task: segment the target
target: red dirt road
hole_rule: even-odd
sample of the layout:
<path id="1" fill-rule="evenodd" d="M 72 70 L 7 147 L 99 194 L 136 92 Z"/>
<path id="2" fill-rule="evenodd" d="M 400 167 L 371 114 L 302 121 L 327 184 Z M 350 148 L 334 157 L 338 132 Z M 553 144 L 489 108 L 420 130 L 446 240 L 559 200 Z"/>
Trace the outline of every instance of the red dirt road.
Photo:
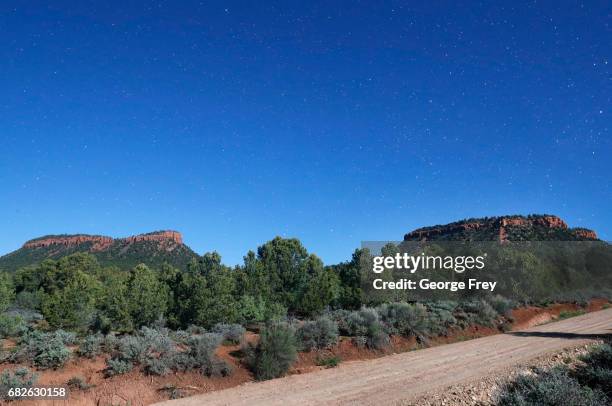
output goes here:
<path id="1" fill-rule="evenodd" d="M 249 383 L 239 386 L 198 396 L 159 403 L 164 406 L 229 405 L 303 405 L 328 404 L 375 405 L 400 404 L 424 393 L 441 390 L 451 385 L 478 378 L 547 353 L 591 341 L 595 335 L 612 334 L 612 308 L 512 333 L 497 335 L 364 361 L 347 362 L 336 368 L 282 378 L 259 383 Z"/>

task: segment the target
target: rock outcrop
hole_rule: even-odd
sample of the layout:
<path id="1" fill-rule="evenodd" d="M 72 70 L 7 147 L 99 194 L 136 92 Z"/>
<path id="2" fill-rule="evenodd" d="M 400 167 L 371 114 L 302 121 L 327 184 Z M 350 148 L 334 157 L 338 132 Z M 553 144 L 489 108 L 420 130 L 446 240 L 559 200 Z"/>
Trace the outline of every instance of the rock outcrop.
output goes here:
<path id="1" fill-rule="evenodd" d="M 87 235 L 83 234 L 75 235 L 55 235 L 47 236 L 28 241 L 23 246 L 23 248 L 33 249 L 57 246 L 72 247 L 86 244 L 90 245 L 90 251 L 103 251 L 111 247 L 114 243 L 129 244 L 145 241 L 150 241 L 162 244 L 176 244 L 183 245 L 182 235 L 176 231 L 167 230 L 115 239 L 111 237 L 96 235 Z"/>
<path id="2" fill-rule="evenodd" d="M 583 228 L 575 228 L 571 230 L 577 235 L 585 239 L 590 239 L 594 240 L 598 239 L 598 237 L 595 231 Z"/>
<path id="3" fill-rule="evenodd" d="M 468 239 L 495 240 L 503 242 L 521 233 L 521 239 L 535 240 L 539 238 L 557 240 L 596 240 L 597 236 L 594 231 L 586 229 L 570 229 L 564 220 L 555 215 L 532 215 L 528 216 L 512 215 L 513 216 L 490 217 L 460 221 L 443 225 L 419 228 L 405 235 L 404 240 L 408 241 Z"/>
<path id="4" fill-rule="evenodd" d="M 167 242 L 173 242 L 177 244 L 183 244 L 182 236 L 179 232 L 167 230 L 168 231 L 162 231 L 144 234 L 136 235 L 121 239 L 129 243 L 144 241 Z"/>
<path id="5" fill-rule="evenodd" d="M 26 242 L 23 246 L 23 248 L 35 249 L 36 248 L 56 246 L 64 246 L 68 247 L 86 244 L 91 244 L 91 249 L 94 251 L 100 251 L 110 246 L 115 241 L 111 237 L 92 235 L 61 235 L 57 236 L 49 236 L 40 238 Z"/>

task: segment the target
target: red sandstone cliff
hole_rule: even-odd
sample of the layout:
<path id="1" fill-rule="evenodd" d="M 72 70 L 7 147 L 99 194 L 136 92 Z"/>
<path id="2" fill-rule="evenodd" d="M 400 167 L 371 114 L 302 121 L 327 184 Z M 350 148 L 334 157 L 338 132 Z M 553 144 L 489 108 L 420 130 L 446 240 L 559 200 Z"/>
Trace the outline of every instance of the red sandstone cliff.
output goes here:
<path id="1" fill-rule="evenodd" d="M 569 229 L 567 224 L 559 217 L 551 215 L 535 215 L 533 216 L 505 216 L 468 220 L 456 222 L 445 225 L 419 228 L 405 235 L 404 240 L 431 240 L 439 237 L 465 233 L 482 229 L 489 230 L 494 230 L 498 240 L 502 242 L 507 241 L 507 231 L 511 228 L 526 227 L 537 227 L 549 229 L 553 229 L 566 230 L 570 233 L 579 238 L 586 239 L 597 239 L 597 235 L 594 231 L 586 229 Z"/>
<path id="2" fill-rule="evenodd" d="M 130 244 L 142 241 L 151 241 L 163 244 L 183 244 L 182 236 L 179 232 L 168 230 L 144 234 L 137 235 L 124 238 L 115 239 L 111 237 L 94 235 L 68 235 L 48 236 L 26 242 L 22 248 L 35 248 L 55 246 L 65 246 L 69 247 L 88 243 L 92 243 L 90 251 L 103 251 L 111 246 L 115 242 Z"/>
<path id="3" fill-rule="evenodd" d="M 587 229 L 580 228 L 576 228 L 572 230 L 576 235 L 582 238 L 589 239 L 598 239 L 598 237 L 595 231 Z"/>

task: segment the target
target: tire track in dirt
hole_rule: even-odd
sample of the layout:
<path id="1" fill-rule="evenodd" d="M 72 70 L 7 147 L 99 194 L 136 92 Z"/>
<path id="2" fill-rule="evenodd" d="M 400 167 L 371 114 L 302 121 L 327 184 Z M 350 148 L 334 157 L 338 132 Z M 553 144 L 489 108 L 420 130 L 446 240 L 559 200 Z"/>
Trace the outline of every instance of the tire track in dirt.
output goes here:
<path id="1" fill-rule="evenodd" d="M 443 389 L 451 385 L 479 378 L 550 352 L 592 341 L 595 335 L 612 335 L 612 308 L 561 321 L 506 334 L 502 334 L 364 361 L 347 362 L 337 368 L 286 377 L 259 383 L 251 383 L 194 397 L 158 403 L 164 406 L 232 405 L 306 405 L 325 404 L 376 405 L 399 404 L 421 394 Z"/>

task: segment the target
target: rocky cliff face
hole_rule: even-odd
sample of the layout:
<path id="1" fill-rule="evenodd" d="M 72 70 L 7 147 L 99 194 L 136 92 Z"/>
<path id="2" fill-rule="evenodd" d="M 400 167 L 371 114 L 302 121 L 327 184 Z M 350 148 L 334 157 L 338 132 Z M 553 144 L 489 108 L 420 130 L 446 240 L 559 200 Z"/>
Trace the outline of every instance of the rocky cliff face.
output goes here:
<path id="1" fill-rule="evenodd" d="M 594 231 L 586 229 L 570 229 L 564 220 L 556 216 L 550 215 L 542 215 L 520 216 L 509 216 L 493 217 L 467 220 L 436 226 L 419 228 L 405 235 L 403 239 L 407 241 L 424 240 L 498 240 L 502 242 L 509 240 L 594 240 L 598 238 Z"/>
<path id="2" fill-rule="evenodd" d="M 179 232 L 173 231 L 160 231 L 146 234 L 142 234 L 129 237 L 121 239 L 122 240 L 131 243 L 142 241 L 151 241 L 165 243 L 172 242 L 178 244 L 183 244 L 182 236 Z"/>
<path id="3" fill-rule="evenodd" d="M 44 248 L 56 246 L 72 247 L 85 244 L 90 245 L 90 251 L 103 251 L 115 243 L 133 244 L 138 242 L 149 241 L 160 243 L 164 243 L 183 244 L 182 235 L 178 232 L 169 230 L 150 233 L 115 239 L 111 237 L 95 235 L 66 235 L 48 236 L 39 238 L 26 242 L 22 247 L 29 249 Z"/>
<path id="4" fill-rule="evenodd" d="M 55 246 L 63 246 L 70 247 L 85 244 L 91 244 L 91 249 L 95 251 L 103 250 L 112 244 L 114 240 L 110 237 L 87 235 L 71 235 L 69 236 L 49 236 L 29 241 L 24 244 L 23 247 L 29 249 L 43 248 Z"/>
<path id="5" fill-rule="evenodd" d="M 578 236 L 579 236 L 585 239 L 590 239 L 594 240 L 598 239 L 598 237 L 595 231 L 587 229 L 581 228 L 574 228 L 572 231 Z"/>

